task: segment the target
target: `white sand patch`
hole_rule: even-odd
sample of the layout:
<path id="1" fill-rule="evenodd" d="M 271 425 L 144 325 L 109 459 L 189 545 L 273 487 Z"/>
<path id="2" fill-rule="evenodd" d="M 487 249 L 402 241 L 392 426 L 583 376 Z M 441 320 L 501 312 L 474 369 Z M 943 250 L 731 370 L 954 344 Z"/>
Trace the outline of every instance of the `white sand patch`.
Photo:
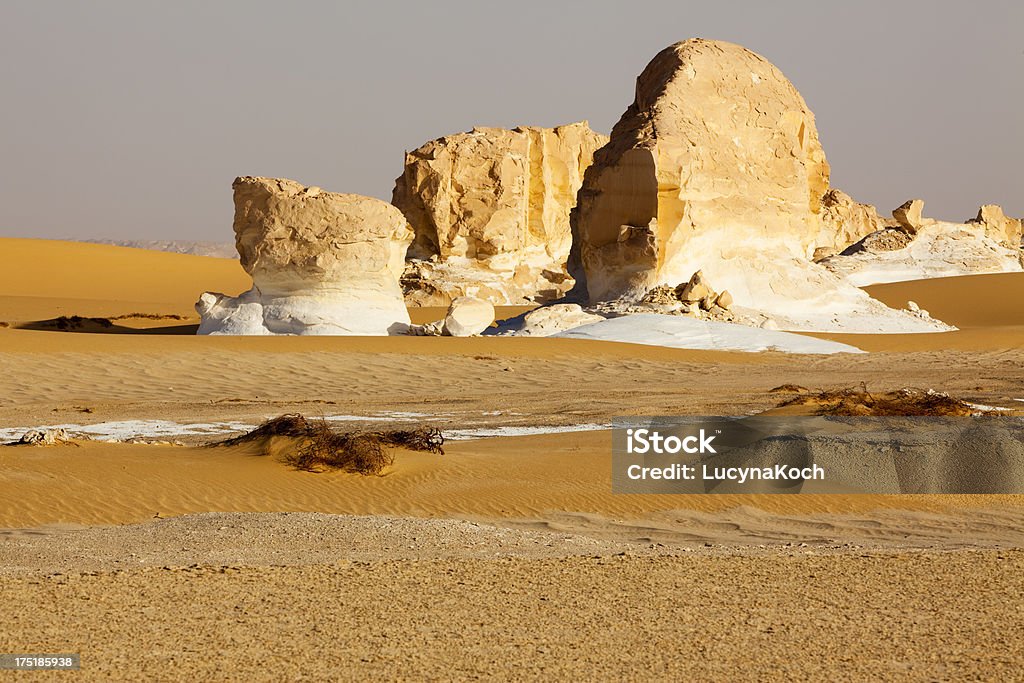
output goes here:
<path id="1" fill-rule="evenodd" d="M 256 425 L 239 422 L 181 423 L 164 420 L 127 420 L 106 422 L 84 425 L 70 423 L 27 427 L 14 427 L 0 428 L 0 443 L 16 442 L 27 432 L 34 430 L 43 431 L 62 429 L 72 438 L 83 438 L 107 442 L 123 442 L 137 440 L 170 440 L 178 437 L 197 436 L 221 438 L 254 430 Z M 505 426 L 459 429 L 441 429 L 447 440 L 467 440 L 503 436 L 517 436 L 608 429 L 610 425 L 598 424 L 580 424 L 564 426 Z M 347 415 L 324 416 L 327 422 L 357 422 L 372 423 L 415 422 L 428 420 L 443 421 L 439 415 L 396 411 L 365 416 Z"/>
<path id="2" fill-rule="evenodd" d="M 399 411 L 383 411 L 368 415 L 331 415 L 322 417 L 324 420 L 330 422 L 361 422 L 384 421 L 413 422 L 424 419 L 436 419 L 439 415 L 415 412 Z"/>
<path id="3" fill-rule="evenodd" d="M 163 420 L 126 420 L 83 425 L 73 423 L 27 427 L 0 428 L 0 442 L 17 441 L 28 430 L 37 430 L 41 431 L 63 429 L 72 437 L 83 437 L 100 441 L 117 442 L 145 438 L 164 439 L 185 436 L 220 436 L 233 433 L 247 432 L 256 426 L 239 422 L 193 423 L 180 423 Z"/>
<path id="4" fill-rule="evenodd" d="M 554 337 L 589 339 L 675 348 L 750 352 L 773 351 L 808 354 L 859 353 L 863 351 L 853 346 L 792 333 L 769 330 L 728 323 L 698 320 L 690 317 L 653 314 L 637 314 L 610 319 L 559 333 Z"/>
<path id="5" fill-rule="evenodd" d="M 562 426 L 510 426 L 453 430 L 442 430 L 446 440 L 456 441 L 461 440 L 470 440 L 495 437 L 523 436 L 588 431 L 594 431 L 611 429 L 611 425 L 607 424 L 586 423 L 582 424 Z"/>

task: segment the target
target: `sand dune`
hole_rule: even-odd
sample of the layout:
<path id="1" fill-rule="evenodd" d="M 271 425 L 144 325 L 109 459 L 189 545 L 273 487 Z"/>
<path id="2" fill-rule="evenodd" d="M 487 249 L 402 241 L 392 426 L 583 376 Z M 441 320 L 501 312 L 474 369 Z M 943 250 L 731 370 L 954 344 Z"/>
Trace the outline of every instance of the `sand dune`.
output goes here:
<path id="1" fill-rule="evenodd" d="M 104 245 L 44 240 L 0 238 L 0 257 L 5 265 L 0 271 L 0 294 L 4 297 L 28 297 L 36 301 L 21 302 L 23 312 L 32 304 L 41 305 L 40 312 L 55 299 L 67 298 L 109 302 L 111 307 L 95 314 L 113 315 L 133 312 L 131 306 L 144 302 L 158 305 L 173 313 L 190 312 L 195 301 L 204 290 L 235 292 L 251 287 L 251 280 L 235 261 Z M 0 310 L 0 319 L 6 320 L 12 317 L 6 303 Z M 91 313 L 75 311 L 81 316 Z"/>

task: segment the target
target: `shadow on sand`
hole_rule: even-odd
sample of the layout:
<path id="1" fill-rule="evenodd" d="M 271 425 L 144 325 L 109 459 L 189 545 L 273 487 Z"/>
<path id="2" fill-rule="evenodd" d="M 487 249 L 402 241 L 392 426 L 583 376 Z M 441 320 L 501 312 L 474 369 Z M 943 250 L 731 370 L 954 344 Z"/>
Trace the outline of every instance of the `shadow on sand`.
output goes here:
<path id="1" fill-rule="evenodd" d="M 172 315 L 146 315 L 121 316 L 114 318 L 105 318 L 74 316 L 61 316 L 57 318 L 23 323 L 16 325 L 14 329 L 55 332 L 121 334 L 164 335 L 195 335 L 199 324 L 180 322 L 176 324 L 160 325 L 149 327 L 133 327 L 121 324 L 115 321 L 125 320 L 184 321 L 185 317 Z"/>

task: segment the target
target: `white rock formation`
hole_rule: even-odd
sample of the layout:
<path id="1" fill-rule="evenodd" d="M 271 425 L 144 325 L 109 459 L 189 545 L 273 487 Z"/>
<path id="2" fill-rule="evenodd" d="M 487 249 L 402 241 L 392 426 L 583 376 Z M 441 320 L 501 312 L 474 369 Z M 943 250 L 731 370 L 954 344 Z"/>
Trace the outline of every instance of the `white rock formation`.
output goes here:
<path id="1" fill-rule="evenodd" d="M 199 334 L 380 335 L 405 333 L 410 321 L 398 282 L 413 233 L 399 210 L 384 201 L 356 195 L 331 193 L 284 179 L 241 177 L 233 183 L 235 207 L 234 230 L 242 267 L 253 277 L 253 288 L 237 297 L 205 292 L 195 306 L 202 317 Z"/>
<path id="2" fill-rule="evenodd" d="M 497 303 L 520 303 L 524 300 L 558 298 L 571 284 L 564 269 L 571 242 L 569 216 L 585 171 L 592 161 L 594 153 L 608 138 L 591 131 L 586 121 L 553 128 L 520 127 L 515 129 L 483 128 L 434 140 L 406 154 L 404 173 L 396 180 L 392 203 L 403 211 L 417 235 L 409 251 L 410 266 L 403 281 L 410 304 L 443 305 L 459 295 L 475 295 Z"/>
<path id="3" fill-rule="evenodd" d="M 767 60 L 741 47 L 723 42 L 694 39 L 673 45 L 656 56 L 637 80 L 636 99 L 613 129 L 610 142 L 596 153 L 594 163 L 587 172 L 573 216 L 574 241 L 568 271 L 578 281 L 572 295 L 591 304 L 611 300 L 636 301 L 656 285 L 678 285 L 698 271 L 733 296 L 736 311 L 752 310 L 766 314 L 785 329 L 866 332 L 921 332 L 948 329 L 887 307 L 810 260 L 819 248 L 836 249 L 838 238 L 822 231 L 822 198 L 828 188 L 829 169 L 816 132 L 813 115 L 793 85 Z"/>
<path id="4" fill-rule="evenodd" d="M 464 337 L 482 334 L 495 321 L 495 310 L 493 304 L 486 300 L 475 297 L 465 296 L 454 299 L 451 303 L 443 321 L 443 334 L 449 336 Z"/>
<path id="5" fill-rule="evenodd" d="M 915 234 L 911 235 L 899 229 L 884 229 L 868 236 L 839 255 L 828 257 L 819 263 L 848 282 L 859 287 L 875 284 L 941 277 L 1022 271 L 1021 250 L 1008 247 L 993 237 L 982 223 L 957 224 L 934 221 L 918 228 Z"/>
<path id="6" fill-rule="evenodd" d="M 606 317 L 585 311 L 578 304 L 560 303 L 542 306 L 511 319 L 500 322 L 497 334 L 512 334 L 518 336 L 548 337 L 581 326 L 603 321 Z"/>

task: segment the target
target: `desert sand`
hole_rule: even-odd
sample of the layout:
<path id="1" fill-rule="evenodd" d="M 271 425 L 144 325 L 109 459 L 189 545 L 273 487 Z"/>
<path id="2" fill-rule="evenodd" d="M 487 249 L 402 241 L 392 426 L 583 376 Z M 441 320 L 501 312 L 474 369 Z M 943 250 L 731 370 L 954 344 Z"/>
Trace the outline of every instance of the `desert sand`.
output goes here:
<path id="1" fill-rule="evenodd" d="M 443 456 L 401 451 L 383 477 L 294 471 L 275 454 L 244 447 L 203 449 L 194 437 L 179 445 L 83 442 L 51 447 L 0 447 L 0 577 L 4 594 L 0 651 L 81 652 L 87 680 L 271 678 L 307 680 L 499 678 L 513 666 L 523 677 L 736 679 L 737 670 L 751 677 L 814 680 L 825 657 L 849 678 L 1011 679 L 1023 664 L 1019 652 L 1024 496 L 623 496 L 610 494 L 610 433 L 598 430 L 451 441 Z M 97 245 L 3 239 L 0 247 L 0 427 L 139 420 L 256 422 L 286 412 L 363 417 L 405 413 L 402 424 L 429 424 L 442 428 L 605 424 L 616 415 L 745 414 L 773 408 L 781 398 L 769 390 L 787 382 L 814 388 L 934 388 L 975 403 L 1020 411 L 1024 391 L 1024 274 L 998 274 L 878 285 L 867 291 L 893 306 L 912 300 L 961 330 L 936 334 L 815 336 L 851 343 L 870 353 L 822 356 L 694 351 L 571 339 L 403 337 L 197 337 L 194 302 L 205 289 L 237 294 L 252 285 L 236 261 Z M 62 332 L 53 320 L 73 315 L 105 319 Z M 413 323 L 437 319 L 437 311 L 413 308 Z M 508 306 L 499 318 L 525 310 Z"/>

